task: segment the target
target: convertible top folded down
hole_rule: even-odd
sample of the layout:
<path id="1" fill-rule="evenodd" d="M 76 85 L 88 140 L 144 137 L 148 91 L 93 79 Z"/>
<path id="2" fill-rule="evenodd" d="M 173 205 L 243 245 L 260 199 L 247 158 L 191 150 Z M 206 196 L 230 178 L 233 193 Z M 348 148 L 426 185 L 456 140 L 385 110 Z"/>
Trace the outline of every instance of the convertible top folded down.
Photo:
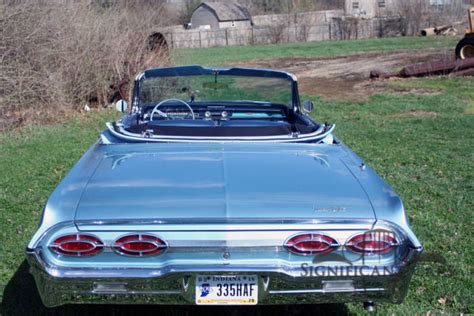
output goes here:
<path id="1" fill-rule="evenodd" d="M 198 120 L 183 120 L 178 122 L 174 121 L 153 121 L 142 124 L 130 126 L 127 131 L 140 134 L 152 131 L 154 135 L 173 136 L 200 136 L 204 137 L 241 136 L 269 136 L 288 135 L 292 133 L 291 126 L 289 123 L 280 121 L 241 120 L 233 121 L 225 121 L 218 125 L 215 125 L 214 121 Z"/>

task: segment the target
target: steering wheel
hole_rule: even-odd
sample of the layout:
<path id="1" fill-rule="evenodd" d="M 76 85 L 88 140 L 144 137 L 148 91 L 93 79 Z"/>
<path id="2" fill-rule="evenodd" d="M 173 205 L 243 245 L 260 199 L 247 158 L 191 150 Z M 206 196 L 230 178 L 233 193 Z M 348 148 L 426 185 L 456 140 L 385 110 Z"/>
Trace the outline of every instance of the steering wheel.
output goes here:
<path id="1" fill-rule="evenodd" d="M 153 118 L 156 112 L 160 117 L 167 118 L 169 118 L 169 116 L 165 113 L 159 110 L 158 108 L 164 104 L 171 101 L 176 102 L 178 102 L 185 105 L 189 110 L 192 116 L 192 120 L 195 120 L 195 115 L 193 110 L 190 105 L 186 102 L 182 100 L 178 99 L 165 99 L 157 104 L 153 109 L 150 115 L 150 121 L 153 121 Z"/>

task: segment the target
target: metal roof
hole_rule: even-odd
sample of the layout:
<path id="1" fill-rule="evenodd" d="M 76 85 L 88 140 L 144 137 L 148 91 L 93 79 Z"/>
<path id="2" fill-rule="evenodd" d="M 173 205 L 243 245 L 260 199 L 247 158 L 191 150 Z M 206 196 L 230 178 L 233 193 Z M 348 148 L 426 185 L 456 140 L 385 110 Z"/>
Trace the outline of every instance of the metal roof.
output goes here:
<path id="1" fill-rule="evenodd" d="M 249 11 L 245 7 L 238 3 L 229 1 L 230 2 L 203 2 L 197 7 L 199 8 L 205 6 L 215 14 L 219 21 L 227 21 L 246 20 L 250 20 L 251 18 Z"/>

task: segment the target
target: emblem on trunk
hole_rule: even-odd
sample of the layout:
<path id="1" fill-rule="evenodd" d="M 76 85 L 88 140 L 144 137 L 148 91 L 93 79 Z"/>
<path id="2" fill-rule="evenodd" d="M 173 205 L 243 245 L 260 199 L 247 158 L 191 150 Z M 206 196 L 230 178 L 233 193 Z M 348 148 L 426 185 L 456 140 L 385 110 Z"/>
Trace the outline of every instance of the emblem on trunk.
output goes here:
<path id="1" fill-rule="evenodd" d="M 346 211 L 346 208 L 344 207 L 316 207 L 314 210 L 319 213 L 320 212 L 340 213 L 342 213 Z"/>

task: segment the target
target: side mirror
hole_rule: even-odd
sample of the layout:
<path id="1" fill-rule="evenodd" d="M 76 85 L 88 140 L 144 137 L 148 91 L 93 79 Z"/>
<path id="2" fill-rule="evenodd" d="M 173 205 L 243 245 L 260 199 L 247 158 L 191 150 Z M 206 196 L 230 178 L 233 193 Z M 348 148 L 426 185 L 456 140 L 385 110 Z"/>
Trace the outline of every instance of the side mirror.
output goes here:
<path id="1" fill-rule="evenodd" d="M 303 103 L 303 111 L 306 113 L 311 113 L 314 109 L 314 103 L 310 100 L 308 100 Z"/>
<path id="2" fill-rule="evenodd" d="M 116 102 L 116 107 L 117 111 L 122 112 L 122 113 L 126 111 L 128 107 L 128 103 L 124 100 L 120 100 Z"/>

